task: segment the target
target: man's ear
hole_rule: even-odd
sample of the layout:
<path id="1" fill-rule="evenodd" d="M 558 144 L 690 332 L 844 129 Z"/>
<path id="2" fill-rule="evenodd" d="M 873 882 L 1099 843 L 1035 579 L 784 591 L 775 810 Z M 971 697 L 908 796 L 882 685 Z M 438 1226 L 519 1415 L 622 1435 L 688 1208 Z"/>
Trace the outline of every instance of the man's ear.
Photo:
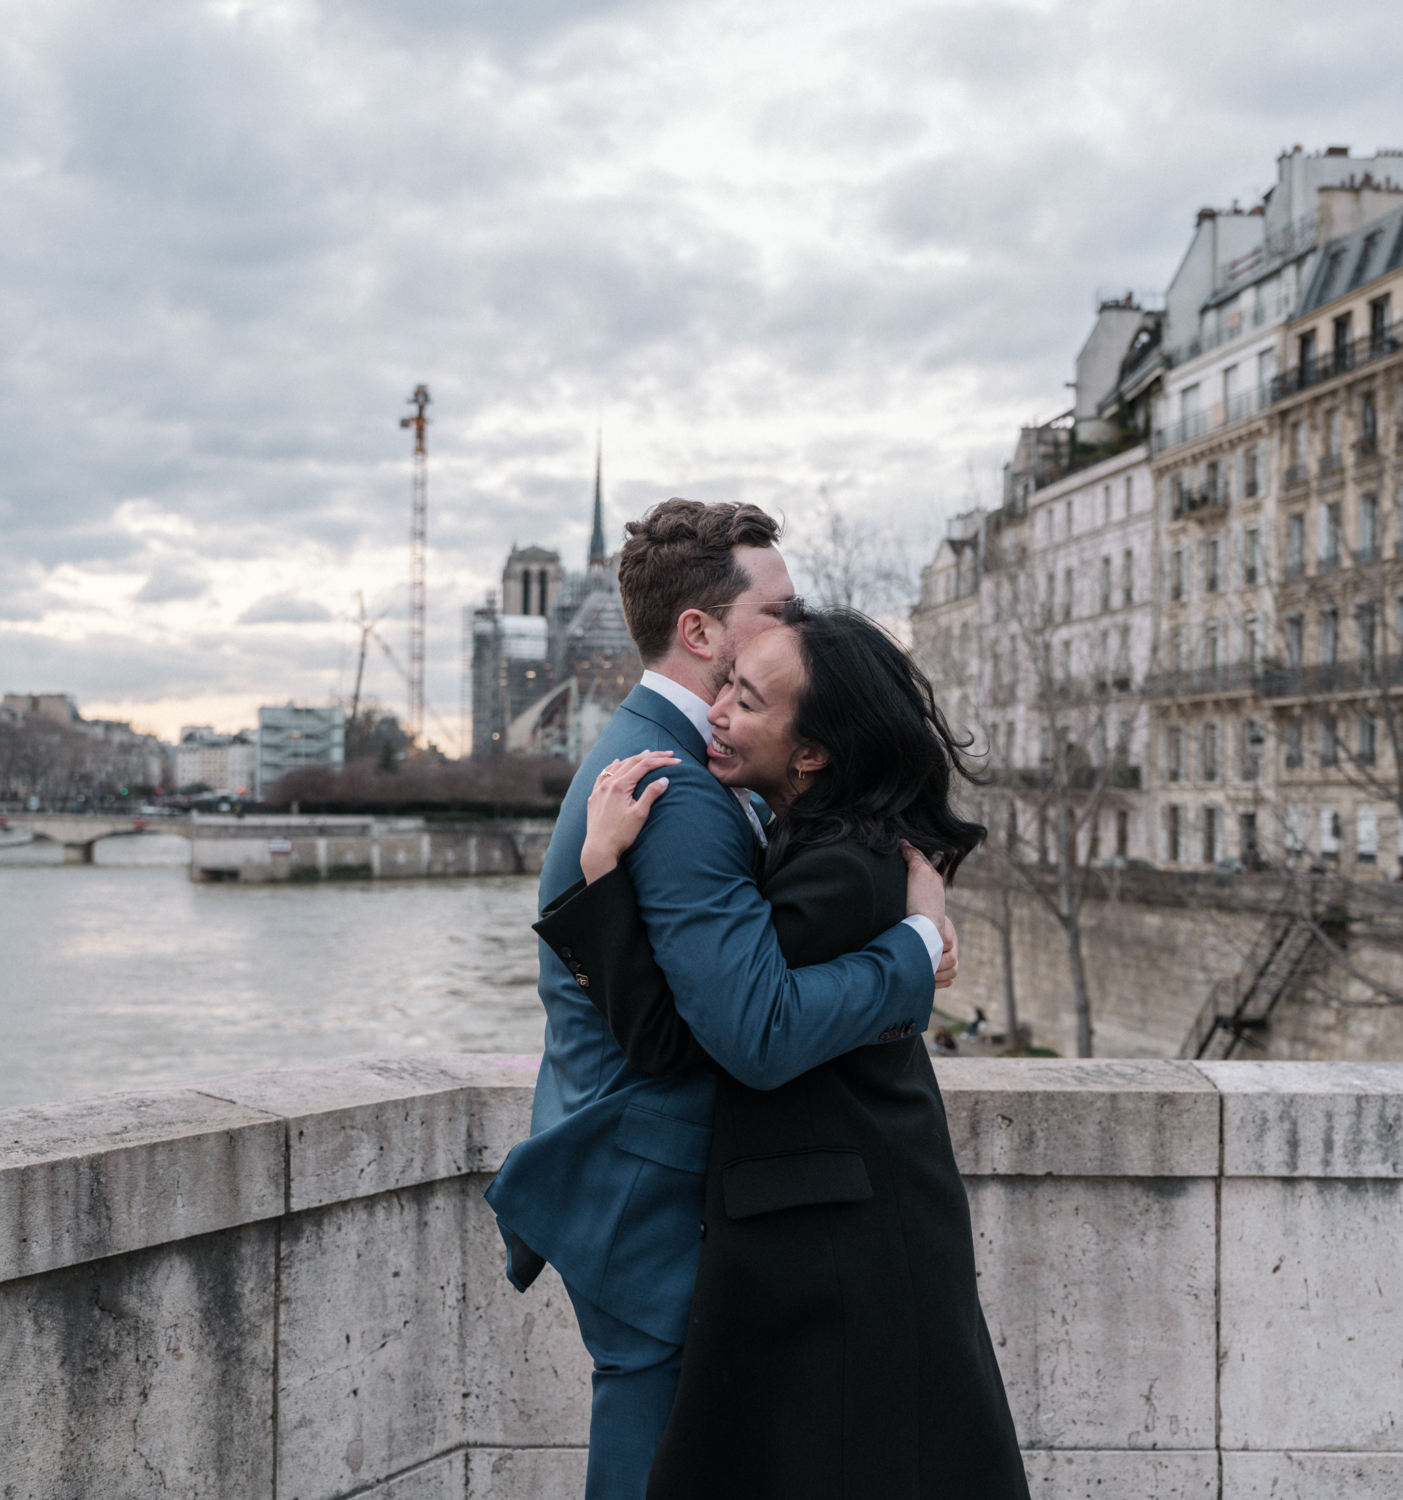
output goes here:
<path id="1" fill-rule="evenodd" d="M 701 659 L 712 660 L 716 654 L 710 634 L 717 629 L 719 622 L 704 610 L 693 608 L 682 612 L 678 619 L 676 629 L 677 638 L 688 653 Z"/>

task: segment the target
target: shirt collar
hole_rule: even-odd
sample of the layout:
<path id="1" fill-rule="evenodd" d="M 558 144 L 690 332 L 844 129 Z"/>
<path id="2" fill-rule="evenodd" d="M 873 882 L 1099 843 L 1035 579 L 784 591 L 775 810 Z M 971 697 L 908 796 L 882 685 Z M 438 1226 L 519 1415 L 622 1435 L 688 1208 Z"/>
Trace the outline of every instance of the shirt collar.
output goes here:
<path id="1" fill-rule="evenodd" d="M 707 716 L 710 706 L 696 694 L 673 680 L 655 671 L 649 669 L 644 671 L 640 680 L 640 685 L 656 693 L 677 708 L 695 728 L 705 744 L 709 744 L 713 732 Z"/>

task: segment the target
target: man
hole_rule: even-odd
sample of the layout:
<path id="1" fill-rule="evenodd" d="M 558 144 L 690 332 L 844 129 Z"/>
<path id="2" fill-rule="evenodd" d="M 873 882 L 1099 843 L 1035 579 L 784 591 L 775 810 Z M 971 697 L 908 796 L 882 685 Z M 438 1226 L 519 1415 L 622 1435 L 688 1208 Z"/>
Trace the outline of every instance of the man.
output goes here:
<path id="1" fill-rule="evenodd" d="M 776 543 L 779 526 L 758 507 L 672 499 L 631 525 L 618 570 L 624 613 L 646 671 L 574 778 L 543 866 L 539 899 L 543 908 L 579 880 L 587 800 L 597 774 L 611 761 L 648 749 L 673 751 L 681 763 L 668 768 L 669 786 L 625 858 L 657 961 L 668 979 L 679 1012 L 710 1057 L 749 1087 L 772 1088 L 860 1045 L 926 1028 L 943 941 L 928 915 L 914 915 L 863 950 L 826 965 L 789 972 L 752 872 L 759 817 L 707 771 L 708 710 L 743 645 L 775 623 L 794 590 Z M 564 1279 L 595 1367 L 587 1500 L 643 1500 L 652 1457 L 671 1408 L 698 1260 L 716 1082 L 706 1065 L 652 1078 L 631 1067 L 587 996 L 589 977 L 566 951 L 559 957 L 542 943 L 540 993 L 547 1012 L 546 1046 L 537 1085 L 530 1138 L 512 1151 L 488 1193 L 509 1248 L 509 1275 L 522 1290 L 548 1261 Z"/>

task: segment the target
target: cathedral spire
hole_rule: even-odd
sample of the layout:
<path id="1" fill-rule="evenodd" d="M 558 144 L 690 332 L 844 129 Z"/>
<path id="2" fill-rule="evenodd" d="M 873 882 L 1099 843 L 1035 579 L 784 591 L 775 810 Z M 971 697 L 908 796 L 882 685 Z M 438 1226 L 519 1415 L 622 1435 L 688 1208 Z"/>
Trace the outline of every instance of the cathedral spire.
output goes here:
<path id="1" fill-rule="evenodd" d="M 597 437 L 595 490 L 594 494 L 593 525 L 588 558 L 588 575 L 592 578 L 603 578 L 607 562 L 602 515 L 602 431 Z"/>

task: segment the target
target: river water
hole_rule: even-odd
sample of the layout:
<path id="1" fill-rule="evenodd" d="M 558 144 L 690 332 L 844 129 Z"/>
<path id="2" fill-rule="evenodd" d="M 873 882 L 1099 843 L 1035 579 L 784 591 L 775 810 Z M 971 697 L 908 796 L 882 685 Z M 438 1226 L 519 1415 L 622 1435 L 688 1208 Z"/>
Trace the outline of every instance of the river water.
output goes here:
<path id="1" fill-rule="evenodd" d="M 544 1018 L 537 997 L 536 877 L 249 886 L 189 882 L 186 841 L 166 834 L 102 840 L 94 866 L 61 866 L 55 845 L 0 850 L 0 1108 L 188 1080 L 217 1073 L 365 1053 L 466 1051 L 539 1053 Z"/>

